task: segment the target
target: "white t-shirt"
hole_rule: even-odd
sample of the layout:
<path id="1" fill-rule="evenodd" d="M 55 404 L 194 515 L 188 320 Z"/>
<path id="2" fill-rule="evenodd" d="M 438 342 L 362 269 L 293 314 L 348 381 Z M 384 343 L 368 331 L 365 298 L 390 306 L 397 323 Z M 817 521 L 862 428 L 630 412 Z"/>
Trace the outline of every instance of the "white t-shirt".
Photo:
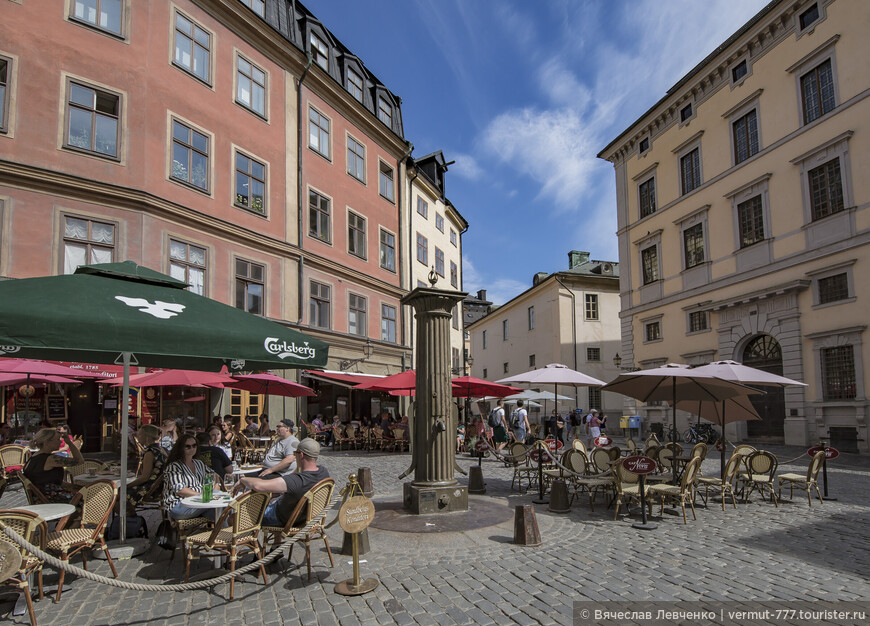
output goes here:
<path id="1" fill-rule="evenodd" d="M 284 439 L 277 441 L 269 450 L 266 454 L 263 461 L 263 466 L 266 468 L 274 467 L 288 456 L 293 456 L 300 441 L 295 436 L 291 435 Z M 290 465 L 280 472 L 281 476 L 295 471 L 296 464 L 295 460 Z"/>

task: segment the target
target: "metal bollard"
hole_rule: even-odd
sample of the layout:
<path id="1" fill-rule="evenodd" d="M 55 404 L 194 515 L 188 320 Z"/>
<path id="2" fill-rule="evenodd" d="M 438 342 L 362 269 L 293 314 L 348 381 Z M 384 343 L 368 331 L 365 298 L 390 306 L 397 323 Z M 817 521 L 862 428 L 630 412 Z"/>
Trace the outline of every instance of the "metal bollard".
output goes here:
<path id="1" fill-rule="evenodd" d="M 486 494 L 486 489 L 482 473 L 482 468 L 478 466 L 469 466 L 469 475 L 468 492 L 472 494 Z"/>
<path id="2" fill-rule="evenodd" d="M 561 513 L 566 513 L 570 512 L 570 508 L 567 485 L 563 479 L 556 479 L 551 484 L 550 503 L 548 509 L 550 512 Z"/>
<path id="3" fill-rule="evenodd" d="M 373 496 L 373 486 L 371 472 L 370 468 L 358 468 L 357 476 L 362 492 L 365 497 L 370 498 Z"/>
<path id="4" fill-rule="evenodd" d="M 517 505 L 515 509 L 514 544 L 528 546 L 538 546 L 542 544 L 541 538 L 536 519 L 534 507 L 531 505 Z"/>

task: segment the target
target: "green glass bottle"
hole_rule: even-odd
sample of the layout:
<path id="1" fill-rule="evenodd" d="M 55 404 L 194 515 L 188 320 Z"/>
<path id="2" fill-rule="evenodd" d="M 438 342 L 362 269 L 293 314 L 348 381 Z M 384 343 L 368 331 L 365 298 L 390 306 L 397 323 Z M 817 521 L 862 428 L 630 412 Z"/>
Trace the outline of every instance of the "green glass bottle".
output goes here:
<path id="1" fill-rule="evenodd" d="M 202 502 L 208 502 L 212 500 L 213 490 L 213 483 L 211 474 L 207 474 L 203 483 L 202 492 Z"/>

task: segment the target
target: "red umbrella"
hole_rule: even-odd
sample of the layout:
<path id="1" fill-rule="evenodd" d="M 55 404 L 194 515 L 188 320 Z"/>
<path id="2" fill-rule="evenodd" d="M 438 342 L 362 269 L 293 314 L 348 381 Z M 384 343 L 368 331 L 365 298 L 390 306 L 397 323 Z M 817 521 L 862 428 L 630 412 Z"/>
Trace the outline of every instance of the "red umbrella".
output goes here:
<path id="1" fill-rule="evenodd" d="M 58 383 L 62 384 L 81 383 L 80 380 L 59 376 L 39 375 L 35 374 L 31 375 L 19 374 L 9 373 L 11 374 L 0 374 L 0 386 L 16 385 L 21 384 L 50 383 Z"/>
<path id="2" fill-rule="evenodd" d="M 454 397 L 490 396 L 503 397 L 524 391 L 523 389 L 500 384 L 485 380 L 469 376 L 464 376 L 452 379 L 453 393 Z"/>
<path id="3" fill-rule="evenodd" d="M 354 389 L 361 389 L 377 391 L 394 392 L 404 392 L 413 391 L 416 386 L 416 374 L 415 370 L 407 370 L 403 372 L 357 385 Z"/>
<path id="4" fill-rule="evenodd" d="M 169 369 L 130 376 L 130 386 L 139 387 L 170 386 L 181 386 L 200 387 L 204 386 L 219 387 L 235 381 L 233 377 L 223 374 L 190 370 Z M 123 384 L 123 378 L 114 378 L 99 382 L 119 385 Z"/>
<path id="5" fill-rule="evenodd" d="M 292 397 L 313 396 L 317 394 L 311 388 L 283 378 L 271 373 L 240 375 L 233 376 L 234 382 L 225 384 L 227 388 L 241 389 L 254 393 Z"/>
<path id="6" fill-rule="evenodd" d="M 48 362 L 29 359 L 17 359 L 11 358 L 0 361 L 0 373 L 13 373 L 37 375 L 58 376 L 74 378 L 98 378 L 100 375 L 94 375 L 80 370 L 67 367 Z"/>

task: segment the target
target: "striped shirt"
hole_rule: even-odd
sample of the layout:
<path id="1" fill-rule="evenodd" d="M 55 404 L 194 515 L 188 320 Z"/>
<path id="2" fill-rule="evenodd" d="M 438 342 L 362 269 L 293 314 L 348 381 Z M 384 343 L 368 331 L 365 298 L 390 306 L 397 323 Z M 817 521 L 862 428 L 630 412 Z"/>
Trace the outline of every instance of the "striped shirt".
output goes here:
<path id="1" fill-rule="evenodd" d="M 163 508 L 169 510 L 183 498 L 177 494 L 181 489 L 188 488 L 200 493 L 208 470 L 202 461 L 194 459 L 193 463 L 196 471 L 191 471 L 183 462 L 177 461 L 169 464 L 164 472 Z"/>

